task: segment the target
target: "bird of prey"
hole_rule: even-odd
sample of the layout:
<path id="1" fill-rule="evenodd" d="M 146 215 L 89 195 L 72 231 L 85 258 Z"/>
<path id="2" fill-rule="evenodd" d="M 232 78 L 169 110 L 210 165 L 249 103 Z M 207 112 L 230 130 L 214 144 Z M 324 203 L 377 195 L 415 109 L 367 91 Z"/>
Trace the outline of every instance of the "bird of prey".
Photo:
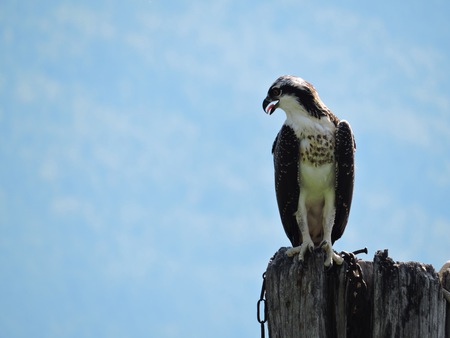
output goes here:
<path id="1" fill-rule="evenodd" d="M 286 119 L 273 144 L 272 151 L 274 159 L 276 196 L 281 219 L 285 232 L 293 247 L 287 250 L 287 256 L 293 256 L 298 253 L 298 260 L 303 261 L 306 252 L 321 248 L 326 254 L 324 265 L 329 268 L 334 262 L 339 265 L 343 263 L 343 258 L 334 252 L 332 246 L 343 234 L 348 220 L 352 200 L 354 181 L 354 154 L 356 147 L 352 130 L 348 122 L 337 118 L 324 104 L 313 86 L 301 78 L 293 76 L 281 76 L 272 84 L 263 103 L 263 110 L 270 115 L 279 107 L 286 113 Z"/>

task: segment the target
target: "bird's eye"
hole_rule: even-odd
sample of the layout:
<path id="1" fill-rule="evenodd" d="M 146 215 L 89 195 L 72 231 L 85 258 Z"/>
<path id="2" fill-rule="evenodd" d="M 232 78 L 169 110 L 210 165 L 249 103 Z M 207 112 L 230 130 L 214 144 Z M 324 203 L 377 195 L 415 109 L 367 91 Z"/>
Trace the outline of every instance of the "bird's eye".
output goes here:
<path id="1" fill-rule="evenodd" d="M 272 88 L 270 94 L 273 97 L 279 97 L 277 96 L 281 95 L 281 89 L 279 88 Z"/>

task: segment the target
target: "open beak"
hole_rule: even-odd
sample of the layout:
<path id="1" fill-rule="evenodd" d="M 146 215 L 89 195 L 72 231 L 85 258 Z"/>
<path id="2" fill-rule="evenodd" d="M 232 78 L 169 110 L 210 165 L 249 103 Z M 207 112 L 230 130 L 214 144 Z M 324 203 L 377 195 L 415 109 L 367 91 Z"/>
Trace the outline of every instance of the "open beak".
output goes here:
<path id="1" fill-rule="evenodd" d="M 275 111 L 278 106 L 279 100 L 271 100 L 268 98 L 266 98 L 263 102 L 263 104 L 262 105 L 265 112 L 270 115 Z"/>

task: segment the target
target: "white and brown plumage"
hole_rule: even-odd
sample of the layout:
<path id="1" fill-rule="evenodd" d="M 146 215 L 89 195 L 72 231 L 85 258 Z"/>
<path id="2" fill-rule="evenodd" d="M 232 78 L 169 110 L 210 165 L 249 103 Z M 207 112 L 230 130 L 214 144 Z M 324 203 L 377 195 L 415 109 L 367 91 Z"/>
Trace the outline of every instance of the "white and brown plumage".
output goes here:
<path id="1" fill-rule="evenodd" d="M 354 181 L 354 158 L 355 144 L 353 134 L 348 122 L 339 120 L 322 102 L 313 86 L 301 78 L 290 76 L 281 76 L 272 84 L 263 103 L 263 109 L 270 115 L 279 107 L 286 112 L 286 120 L 276 138 L 272 150 L 274 158 L 276 195 L 281 219 L 285 231 L 293 247 L 286 252 L 290 257 L 298 253 L 300 261 L 304 259 L 304 255 L 307 250 L 311 251 L 317 246 L 326 251 L 325 267 L 333 263 L 342 264 L 343 259 L 333 251 L 332 244 L 342 236 L 348 220 L 352 198 Z"/>

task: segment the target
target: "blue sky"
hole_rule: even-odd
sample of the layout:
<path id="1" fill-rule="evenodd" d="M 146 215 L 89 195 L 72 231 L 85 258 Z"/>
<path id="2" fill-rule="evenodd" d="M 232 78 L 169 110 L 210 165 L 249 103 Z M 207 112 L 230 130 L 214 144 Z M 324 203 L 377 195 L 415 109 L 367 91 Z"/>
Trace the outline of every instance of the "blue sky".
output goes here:
<path id="1" fill-rule="evenodd" d="M 3 1 L 0 5 L 0 292 L 0 337 L 257 337 L 256 306 L 263 272 L 274 251 L 289 244 L 280 224 L 274 191 L 271 145 L 285 117 L 281 110 L 266 117 L 260 105 L 271 83 L 282 74 L 298 75 L 313 83 L 328 108 L 351 123 L 357 141 L 355 193 L 350 220 L 343 238 L 334 244 L 337 251 L 369 247 L 369 261 L 376 250 L 388 248 L 393 260 L 426 262 L 438 269 L 450 256 L 450 214 L 448 194 L 450 187 L 450 42 L 449 3 L 442 1 L 379 2 L 367 4 L 356 1 L 213 1 L 83 1 L 33 2 Z"/>

